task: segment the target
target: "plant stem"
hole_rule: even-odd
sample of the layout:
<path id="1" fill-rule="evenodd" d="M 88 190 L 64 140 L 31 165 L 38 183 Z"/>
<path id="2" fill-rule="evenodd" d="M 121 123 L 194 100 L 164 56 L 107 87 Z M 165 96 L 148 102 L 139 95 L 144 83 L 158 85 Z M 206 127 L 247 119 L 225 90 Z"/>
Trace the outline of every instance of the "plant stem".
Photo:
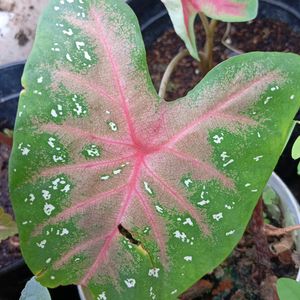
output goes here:
<path id="1" fill-rule="evenodd" d="M 12 146 L 12 138 L 0 132 L 0 144 L 3 143 L 1 144 L 5 144 L 11 148 Z"/>
<path id="2" fill-rule="evenodd" d="M 265 226 L 264 230 L 266 235 L 269 236 L 278 236 L 287 234 L 292 232 L 296 230 L 300 230 L 300 224 L 283 228 L 279 228 L 271 225 L 269 224 L 265 224 Z"/>
<path id="3" fill-rule="evenodd" d="M 208 17 L 207 19 L 206 15 L 201 12 L 199 14 L 203 26 L 205 31 L 206 39 L 204 49 L 204 55 L 201 56 L 201 60 L 200 65 L 204 76 L 207 72 L 209 72 L 213 67 L 213 55 L 214 37 L 217 25 L 217 20 L 213 19 L 209 23 Z"/>
<path id="4" fill-rule="evenodd" d="M 183 49 L 185 50 L 182 50 L 172 59 L 167 68 L 164 74 L 160 85 L 159 92 L 159 96 L 164 99 L 166 95 L 167 90 L 167 86 L 169 82 L 171 76 L 175 68 L 181 60 L 185 57 L 189 55 L 189 53 L 187 49 Z"/>

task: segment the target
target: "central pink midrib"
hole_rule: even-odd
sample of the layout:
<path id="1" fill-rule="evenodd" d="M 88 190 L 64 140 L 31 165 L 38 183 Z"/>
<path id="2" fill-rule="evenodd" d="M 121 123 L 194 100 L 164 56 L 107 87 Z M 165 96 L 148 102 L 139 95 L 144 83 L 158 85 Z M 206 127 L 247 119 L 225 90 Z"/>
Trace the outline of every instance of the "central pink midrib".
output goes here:
<path id="1" fill-rule="evenodd" d="M 97 37 L 98 37 L 101 45 L 103 45 L 106 54 L 111 66 L 112 66 L 112 74 L 114 81 L 117 86 L 119 93 L 121 105 L 124 115 L 125 119 L 127 123 L 130 135 L 133 143 L 137 144 L 137 139 L 134 126 L 132 121 L 127 102 L 127 99 L 124 92 L 120 81 L 120 77 L 119 73 L 120 73 L 115 60 L 112 54 L 112 51 L 109 44 L 106 39 L 104 34 L 103 27 L 101 23 L 97 17 L 97 13 L 95 9 L 93 7 L 91 10 L 91 15 L 97 25 L 98 33 Z"/>
<path id="2" fill-rule="evenodd" d="M 122 223 L 122 220 L 126 213 L 133 199 L 133 195 L 135 191 L 139 175 L 143 161 L 144 157 L 140 155 L 137 158 L 130 178 L 127 187 L 127 192 L 125 195 L 124 199 L 121 204 L 121 208 L 116 219 L 115 223 L 115 227 L 105 240 L 104 244 L 102 247 L 93 264 L 89 269 L 84 277 L 81 281 L 81 285 L 85 286 L 90 279 L 96 272 L 99 267 L 107 257 L 107 253 L 109 250 L 113 241 L 117 234 L 119 234 L 118 225 Z"/>

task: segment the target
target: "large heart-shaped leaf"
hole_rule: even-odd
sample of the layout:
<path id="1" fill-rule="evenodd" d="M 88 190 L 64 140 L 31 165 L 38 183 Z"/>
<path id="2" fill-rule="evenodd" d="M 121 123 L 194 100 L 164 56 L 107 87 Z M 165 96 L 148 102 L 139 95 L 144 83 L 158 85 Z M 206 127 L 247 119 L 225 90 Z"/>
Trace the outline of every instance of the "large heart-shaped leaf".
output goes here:
<path id="1" fill-rule="evenodd" d="M 258 9 L 258 0 L 162 0 L 167 9 L 177 34 L 181 37 L 190 53 L 195 59 L 199 59 L 196 43 L 194 28 L 194 23 L 197 13 L 202 12 L 208 16 L 208 17 L 226 22 L 237 22 L 248 21 L 256 17 Z"/>
<path id="2" fill-rule="evenodd" d="M 195 89 L 183 98 L 169 104 L 158 97 L 150 79 L 146 63 L 144 46 L 137 20 L 130 8 L 121 0 L 75 1 L 51 1 L 40 23 L 34 49 L 27 63 L 23 81 L 24 89 L 20 100 L 10 167 L 10 189 L 20 233 L 22 250 L 26 261 L 41 283 L 50 287 L 75 283 L 88 286 L 96 299 L 171 299 L 176 297 L 199 278 L 219 264 L 230 252 L 241 237 L 261 192 L 279 156 L 299 105 L 300 95 L 297 85 L 300 79 L 300 59 L 298 55 L 273 53 L 254 53 L 232 58 L 212 70 Z"/>

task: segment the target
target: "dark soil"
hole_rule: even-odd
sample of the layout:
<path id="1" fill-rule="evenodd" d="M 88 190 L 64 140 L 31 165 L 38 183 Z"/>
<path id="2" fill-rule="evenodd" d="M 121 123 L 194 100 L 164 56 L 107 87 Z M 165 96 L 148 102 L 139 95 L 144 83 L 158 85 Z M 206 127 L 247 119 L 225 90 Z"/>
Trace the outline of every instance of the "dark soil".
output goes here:
<path id="1" fill-rule="evenodd" d="M 292 52 L 300 54 L 300 33 L 293 32 L 291 28 L 286 24 L 268 20 L 258 19 L 248 23 L 232 23 L 229 37 L 230 45 L 239 50 L 244 52 L 257 51 L 269 51 Z M 174 56 L 185 47 L 183 43 L 173 30 L 169 30 L 162 35 L 153 45 L 148 51 L 147 59 L 151 75 L 156 88 L 158 89 L 164 72 L 167 66 Z M 183 96 L 190 90 L 202 79 L 202 75 L 199 69 L 199 63 L 191 57 L 184 58 L 176 69 L 171 78 L 166 99 L 170 101 Z M 214 50 L 214 57 L 215 65 L 236 54 L 228 49 L 221 43 L 226 27 L 226 23 L 219 23 L 217 29 Z M 196 35 L 198 38 L 198 49 L 202 49 L 205 40 L 203 27 L 198 23 L 196 26 Z"/>
<path id="2" fill-rule="evenodd" d="M 267 248 L 265 253 L 269 252 L 266 263 L 258 260 L 257 250 L 254 244 L 254 235 L 250 228 L 228 259 L 210 274 L 202 279 L 186 293 L 184 299 L 222 300 L 220 299 L 236 300 L 253 299 L 276 300 L 275 284 L 277 279 L 282 276 L 295 278 L 297 271 L 294 265 L 299 265 L 299 254 L 294 250 L 291 235 L 279 238 L 268 238 L 269 245 L 274 248 L 273 254 Z M 295 33 L 286 24 L 269 20 L 257 20 L 247 23 L 232 24 L 230 34 L 228 38 L 231 46 L 243 52 L 258 51 L 269 51 L 292 52 L 300 54 L 300 33 Z M 172 59 L 180 50 L 184 49 L 184 45 L 173 30 L 169 30 L 158 39 L 148 51 L 147 59 L 151 75 L 157 91 L 162 77 L 167 66 Z M 197 84 L 203 77 L 199 68 L 199 63 L 190 57 L 186 57 L 182 60 L 173 73 L 167 91 L 166 100 L 173 100 L 183 96 Z M 221 43 L 226 27 L 225 23 L 220 23 L 217 29 L 214 50 L 214 60 L 217 64 L 236 54 Z M 201 24 L 196 24 L 196 34 L 198 38 L 198 49 L 202 49 L 204 42 L 204 32 Z M 272 224 L 281 227 L 279 223 Z"/>
<path id="3" fill-rule="evenodd" d="M 8 161 L 10 153 L 9 149 L 5 146 L 0 144 L 0 207 L 4 208 L 5 212 L 13 216 L 13 212 L 11 203 L 9 199 L 8 188 Z M 19 247 L 19 240 L 17 236 L 13 236 L 1 242 L 0 243 L 0 270 L 5 267 L 9 266 L 17 260 L 21 258 L 21 255 Z"/>

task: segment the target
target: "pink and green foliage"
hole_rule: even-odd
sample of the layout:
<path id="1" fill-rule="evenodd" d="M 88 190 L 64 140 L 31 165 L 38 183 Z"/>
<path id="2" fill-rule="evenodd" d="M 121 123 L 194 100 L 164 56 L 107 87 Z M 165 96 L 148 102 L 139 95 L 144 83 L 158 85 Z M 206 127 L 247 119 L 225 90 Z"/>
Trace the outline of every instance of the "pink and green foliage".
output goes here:
<path id="1" fill-rule="evenodd" d="M 185 97 L 170 103 L 159 98 L 149 77 L 144 46 L 138 23 L 134 14 L 123 0 L 67 0 L 63 1 L 52 0 L 41 19 L 34 48 L 28 61 L 22 81 L 25 89 L 21 95 L 14 137 L 14 144 L 10 166 L 10 189 L 19 229 L 22 249 L 25 260 L 40 282 L 49 287 L 71 284 L 81 284 L 89 287 L 95 299 L 173 299 L 225 259 L 242 236 L 260 194 L 277 161 L 300 103 L 300 91 L 296 88 L 300 79 L 300 57 L 293 54 L 267 53 L 252 53 L 233 58 L 217 66 Z"/>
<path id="2" fill-rule="evenodd" d="M 162 0 L 167 9 L 174 26 L 176 33 L 181 37 L 190 53 L 195 59 L 199 59 L 199 55 L 197 49 L 194 28 L 194 23 L 197 13 L 201 12 L 208 16 L 208 17 L 226 22 L 237 22 L 248 21 L 256 17 L 258 8 L 258 0 Z"/>

